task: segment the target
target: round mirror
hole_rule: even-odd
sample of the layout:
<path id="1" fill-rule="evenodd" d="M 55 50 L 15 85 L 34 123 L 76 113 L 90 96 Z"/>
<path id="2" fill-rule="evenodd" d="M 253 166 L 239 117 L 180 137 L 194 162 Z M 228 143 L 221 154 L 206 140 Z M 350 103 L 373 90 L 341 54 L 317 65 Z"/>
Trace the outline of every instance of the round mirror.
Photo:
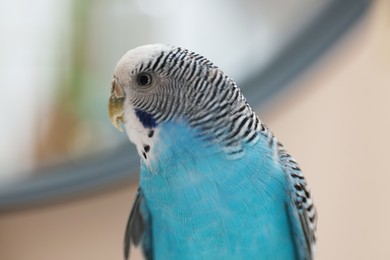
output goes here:
<path id="1" fill-rule="evenodd" d="M 113 70 L 118 60 L 127 50 L 143 44 L 160 42 L 181 46 L 206 56 L 234 79 L 243 90 L 252 106 L 260 105 L 281 89 L 328 48 L 367 8 L 369 0 L 338 1 L 332 0 L 253 1 L 249 0 L 237 2 L 215 1 L 182 1 L 175 0 L 56 1 L 42 0 L 37 3 L 28 1 L 3 3 L 0 13 L 3 22 L 0 30 L 3 36 L 0 51 L 0 76 L 2 103 L 0 161 L 0 210 L 41 203 L 120 183 L 123 179 L 136 178 L 138 156 L 124 135 L 120 135 L 111 125 L 107 115 L 107 102 Z"/>

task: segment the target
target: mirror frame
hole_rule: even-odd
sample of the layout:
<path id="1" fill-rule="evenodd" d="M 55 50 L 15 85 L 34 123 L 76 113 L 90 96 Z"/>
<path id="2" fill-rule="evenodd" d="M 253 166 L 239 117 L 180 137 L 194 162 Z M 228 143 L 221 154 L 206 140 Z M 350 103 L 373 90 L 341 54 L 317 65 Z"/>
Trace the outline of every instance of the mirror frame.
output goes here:
<path id="1" fill-rule="evenodd" d="M 9 184 L 0 186 L 0 213 L 15 210 L 19 210 L 52 204 L 87 195 L 122 185 L 130 185 L 138 180 L 138 170 L 139 160 L 138 156 L 127 139 L 123 145 L 94 157 L 84 159 L 79 162 L 72 162 L 40 170 L 29 177 Z M 338 40 L 360 20 L 369 8 L 371 1 L 367 0 L 346 0 L 342 1 L 334 0 L 312 23 L 308 28 L 298 35 L 293 40 L 265 69 L 243 82 L 240 86 L 249 103 L 255 106 L 259 106 L 279 92 L 287 87 L 289 82 L 300 74 L 329 49 Z"/>

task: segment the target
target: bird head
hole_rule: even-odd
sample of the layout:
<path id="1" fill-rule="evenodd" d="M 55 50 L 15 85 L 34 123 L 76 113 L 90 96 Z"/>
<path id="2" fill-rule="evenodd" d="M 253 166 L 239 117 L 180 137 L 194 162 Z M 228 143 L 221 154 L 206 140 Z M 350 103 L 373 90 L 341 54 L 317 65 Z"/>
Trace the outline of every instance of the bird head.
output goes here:
<path id="1" fill-rule="evenodd" d="M 168 122 L 177 121 L 188 125 L 191 129 L 195 129 L 209 138 L 206 139 L 232 147 L 238 147 L 239 140 L 250 138 L 250 132 L 258 127 L 258 120 L 247 103 L 236 84 L 206 58 L 188 50 L 168 45 L 156 44 L 141 46 L 128 52 L 119 60 L 114 73 L 108 107 L 110 118 L 115 127 L 121 130 L 119 122 L 123 122 L 130 139 L 137 146 L 139 153 L 143 153 L 148 144 L 151 135 L 158 130 L 160 125 Z"/>

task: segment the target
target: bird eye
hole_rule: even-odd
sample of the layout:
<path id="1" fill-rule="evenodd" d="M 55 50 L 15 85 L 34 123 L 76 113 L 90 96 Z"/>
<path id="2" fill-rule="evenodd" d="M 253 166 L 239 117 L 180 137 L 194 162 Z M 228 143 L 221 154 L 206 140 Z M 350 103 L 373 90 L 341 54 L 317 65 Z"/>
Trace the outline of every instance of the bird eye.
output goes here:
<path id="1" fill-rule="evenodd" d="M 143 87 L 147 87 L 147 86 L 151 85 L 152 81 L 152 76 L 150 74 L 146 73 L 140 73 L 137 78 L 137 82 L 139 86 Z"/>

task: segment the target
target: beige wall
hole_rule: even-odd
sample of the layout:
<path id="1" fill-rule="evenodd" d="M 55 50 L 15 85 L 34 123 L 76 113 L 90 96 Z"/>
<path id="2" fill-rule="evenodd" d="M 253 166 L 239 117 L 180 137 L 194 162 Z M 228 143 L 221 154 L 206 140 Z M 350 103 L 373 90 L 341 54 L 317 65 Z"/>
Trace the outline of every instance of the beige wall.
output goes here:
<path id="1" fill-rule="evenodd" d="M 390 136 L 390 0 L 376 1 L 367 18 L 325 57 L 311 68 L 304 76 L 294 82 L 294 86 L 278 100 L 268 109 L 260 112 L 261 116 L 300 163 L 309 181 L 319 213 L 317 259 L 390 259 L 390 206 L 390 161 L 389 157 Z M 110 259 L 122 259 L 122 240 L 125 224 L 134 195 L 134 188 L 118 188 L 118 189 L 74 201 L 37 209 L 0 215 L 0 259 L 21 260 Z"/>
<path id="2" fill-rule="evenodd" d="M 281 101 L 280 109 L 273 109 L 264 115 L 264 118 L 299 162 L 307 177 L 319 212 L 317 259 L 390 259 L 390 155 L 389 151 L 390 141 L 390 1 L 384 0 L 378 2 L 366 20 L 342 43 L 303 78 L 297 81 L 288 101 Z"/>

